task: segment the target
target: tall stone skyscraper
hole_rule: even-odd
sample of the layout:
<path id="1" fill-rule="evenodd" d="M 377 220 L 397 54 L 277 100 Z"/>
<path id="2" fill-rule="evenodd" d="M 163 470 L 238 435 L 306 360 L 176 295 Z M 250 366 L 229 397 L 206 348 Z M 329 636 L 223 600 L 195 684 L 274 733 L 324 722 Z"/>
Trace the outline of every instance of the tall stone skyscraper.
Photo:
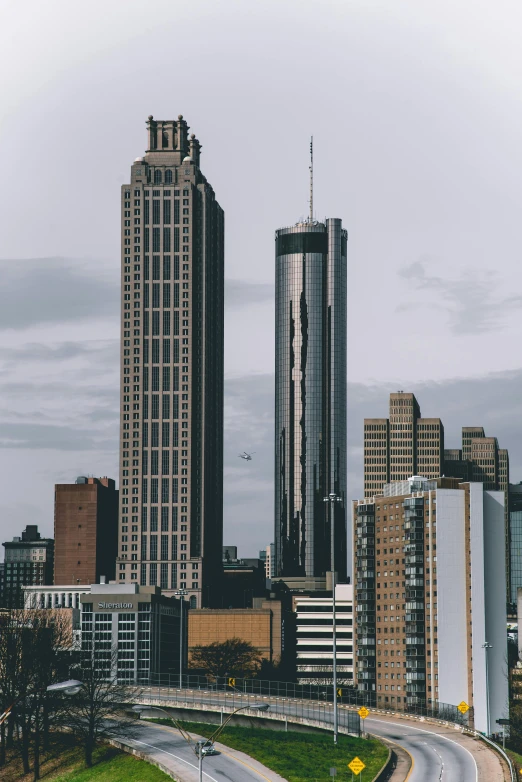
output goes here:
<path id="1" fill-rule="evenodd" d="M 148 143 L 146 153 L 132 164 L 130 182 L 121 189 L 122 260 L 120 494 L 118 581 L 159 586 L 168 593 L 180 588 L 187 589 L 192 607 L 208 606 L 219 589 L 222 545 L 224 214 L 200 168 L 200 142 L 192 135 L 189 140 L 187 123 L 180 114 L 177 120 L 161 121 L 148 117 Z"/>
<path id="2" fill-rule="evenodd" d="M 326 573 L 331 570 L 331 518 L 335 516 L 335 567 L 339 581 L 345 580 L 347 570 L 346 507 L 346 401 L 347 233 L 339 219 L 328 219 L 323 223 L 310 220 L 276 232 L 276 357 L 275 376 L 276 390 L 275 413 L 275 524 L 276 576 L 292 579 L 315 579 L 318 587 L 323 586 Z M 341 500 L 331 504 L 323 501 L 332 492 Z"/>

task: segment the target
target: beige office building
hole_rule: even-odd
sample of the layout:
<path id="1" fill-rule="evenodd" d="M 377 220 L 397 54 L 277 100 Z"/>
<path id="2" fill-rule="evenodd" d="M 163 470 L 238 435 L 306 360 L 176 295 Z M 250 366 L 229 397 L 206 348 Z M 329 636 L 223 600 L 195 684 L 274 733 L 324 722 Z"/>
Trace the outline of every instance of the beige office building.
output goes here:
<path id="1" fill-rule="evenodd" d="M 414 394 L 401 392 L 390 393 L 389 419 L 364 419 L 364 495 L 368 497 L 380 493 L 386 483 L 405 480 L 413 475 L 420 474 L 426 477 L 438 477 L 443 474 L 444 454 L 444 428 L 439 418 L 422 418 L 420 408 Z"/>
<path id="2" fill-rule="evenodd" d="M 147 152 L 132 163 L 130 181 L 121 188 L 122 291 L 121 318 L 121 426 L 118 582 L 160 587 L 167 596 L 180 587 L 188 591 L 191 608 L 212 604 L 212 596 L 219 594 L 221 567 L 222 530 L 224 214 L 200 168 L 200 145 L 181 115 L 175 120 L 161 121 L 149 116 Z"/>

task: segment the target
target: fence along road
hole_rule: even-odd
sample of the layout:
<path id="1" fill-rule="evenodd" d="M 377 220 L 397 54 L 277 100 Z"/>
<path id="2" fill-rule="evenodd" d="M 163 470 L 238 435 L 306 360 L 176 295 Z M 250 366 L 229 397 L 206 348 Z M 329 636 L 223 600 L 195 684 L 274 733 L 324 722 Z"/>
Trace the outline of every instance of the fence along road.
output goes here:
<path id="1" fill-rule="evenodd" d="M 442 779 L 446 782 L 503 782 L 504 776 L 501 764 L 496 754 L 480 741 L 462 733 L 460 726 L 454 724 L 438 725 L 425 721 L 409 720 L 407 716 L 387 715 L 383 716 L 372 714 L 366 720 L 366 730 L 376 736 L 391 740 L 403 747 L 410 753 L 414 761 L 408 782 L 425 782 Z M 327 702 L 311 701 L 258 694 L 196 689 L 179 690 L 173 687 L 142 687 L 137 702 L 147 705 L 228 713 L 239 707 L 264 701 L 270 702 L 270 711 L 264 714 L 263 718 L 309 725 L 326 729 L 333 729 L 333 705 Z M 361 721 L 355 709 L 342 705 L 339 709 L 339 732 L 354 735 L 361 735 Z M 259 717 L 258 711 L 249 714 Z"/>

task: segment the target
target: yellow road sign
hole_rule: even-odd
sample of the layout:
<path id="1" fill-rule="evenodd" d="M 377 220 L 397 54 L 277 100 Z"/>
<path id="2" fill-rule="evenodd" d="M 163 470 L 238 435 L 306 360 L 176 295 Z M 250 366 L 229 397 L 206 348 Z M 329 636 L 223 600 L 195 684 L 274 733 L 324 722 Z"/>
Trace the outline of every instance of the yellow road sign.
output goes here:
<path id="1" fill-rule="evenodd" d="M 464 714 L 469 710 L 469 706 L 466 702 L 462 701 L 461 702 L 457 707 L 459 711 L 463 714 Z"/>
<path id="2" fill-rule="evenodd" d="M 347 765 L 350 769 L 356 776 L 360 774 L 365 767 L 366 767 L 362 760 L 356 757 Z"/>
<path id="3" fill-rule="evenodd" d="M 339 688 L 337 690 L 337 695 L 338 697 L 342 697 L 342 690 L 343 689 Z"/>
<path id="4" fill-rule="evenodd" d="M 228 678 L 228 686 L 233 687 L 235 687 L 236 680 L 234 679 L 236 678 Z"/>
<path id="5" fill-rule="evenodd" d="M 369 714 L 369 710 L 364 706 L 363 706 L 358 710 L 358 714 L 364 721 Z"/>

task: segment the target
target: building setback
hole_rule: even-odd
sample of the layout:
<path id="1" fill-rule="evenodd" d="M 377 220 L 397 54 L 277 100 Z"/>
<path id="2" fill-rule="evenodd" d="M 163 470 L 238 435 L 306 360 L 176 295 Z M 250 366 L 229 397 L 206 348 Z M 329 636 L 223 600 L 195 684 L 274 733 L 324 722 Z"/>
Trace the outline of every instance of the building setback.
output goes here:
<path id="1" fill-rule="evenodd" d="M 12 541 L 3 543 L 5 554 L 3 605 L 7 608 L 23 608 L 23 599 L 22 586 L 27 585 L 44 585 L 53 583 L 54 554 L 54 539 L 41 538 L 37 525 L 27 525 L 20 538 L 15 536 Z"/>
<path id="2" fill-rule="evenodd" d="M 130 181 L 121 190 L 122 294 L 121 353 L 120 511 L 118 581 L 160 587 L 168 595 L 178 588 L 187 589 L 191 608 L 210 604 L 219 593 L 221 574 L 223 456 L 224 214 L 200 168 L 200 144 L 193 134 L 189 140 L 187 123 L 181 115 L 175 121 L 148 119 L 148 151 L 132 164 Z"/>
<path id="3" fill-rule="evenodd" d="M 475 729 L 489 734 L 496 729 L 496 719 L 507 717 L 508 695 L 505 667 L 507 657 L 504 536 L 504 492 L 488 491 L 479 483 L 461 483 L 455 478 L 428 479 L 414 476 L 408 481 L 384 486 L 384 495 L 354 502 L 354 604 L 357 620 L 356 643 L 356 683 L 377 707 L 389 708 L 440 703 L 457 704 L 462 700 L 474 708 Z"/>
<path id="4" fill-rule="evenodd" d="M 108 478 L 79 477 L 74 484 L 60 484 L 55 486 L 55 513 L 54 518 L 55 546 L 54 583 L 58 585 L 82 584 L 87 585 L 98 582 L 103 575 L 108 579 L 114 579 L 118 536 L 118 492 L 115 487 L 115 481 Z"/>
<path id="5" fill-rule="evenodd" d="M 275 577 L 298 579 L 319 579 L 324 589 L 326 573 L 336 569 L 339 582 L 346 579 L 346 387 L 347 234 L 340 219 L 327 219 L 324 223 L 310 220 L 276 231 L 275 429 Z M 332 522 L 335 530 L 335 562 L 332 568 L 330 539 Z M 328 504 L 322 500 L 332 492 L 342 501 Z"/>

